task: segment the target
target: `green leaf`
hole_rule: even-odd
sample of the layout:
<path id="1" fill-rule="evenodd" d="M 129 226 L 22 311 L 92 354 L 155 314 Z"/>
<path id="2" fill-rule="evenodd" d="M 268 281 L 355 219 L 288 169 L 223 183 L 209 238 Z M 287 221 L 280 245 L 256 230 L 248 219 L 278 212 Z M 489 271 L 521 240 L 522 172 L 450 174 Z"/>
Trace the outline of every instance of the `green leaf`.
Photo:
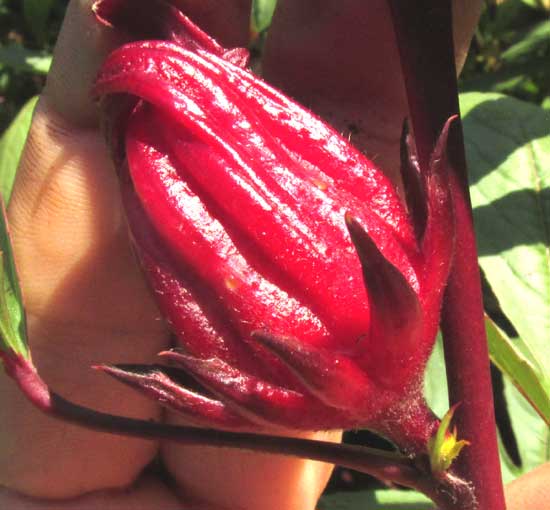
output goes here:
<path id="1" fill-rule="evenodd" d="M 546 398 L 550 395 L 550 119 L 547 112 L 540 107 L 498 94 L 486 93 L 468 93 L 460 95 L 470 178 L 470 189 L 473 205 L 481 266 L 503 312 L 513 324 L 521 340 L 516 342 L 517 349 L 531 366 L 523 365 L 522 380 L 516 379 L 523 393 L 533 396 L 535 388 L 524 383 L 530 380 L 527 369 L 535 371 Z M 507 363 L 502 359 L 517 354 L 506 344 L 499 353 L 499 365 L 522 364 L 521 360 L 510 358 Z M 538 402 L 544 401 L 539 395 Z"/>
<path id="2" fill-rule="evenodd" d="M 548 0 L 522 0 L 523 3 L 533 8 L 538 9 L 546 10 L 549 8 L 544 4 L 548 4 Z"/>
<path id="3" fill-rule="evenodd" d="M 26 24 L 29 26 L 35 38 L 39 42 L 43 42 L 47 25 L 49 15 L 54 4 L 54 0 L 23 0 L 23 10 Z"/>
<path id="4" fill-rule="evenodd" d="M 20 156 L 26 139 L 37 98 L 35 97 L 28 101 L 1 138 L 0 143 L 0 287 L 0 350 L 11 351 L 30 359 L 30 355 L 27 344 L 26 333 L 26 323 L 20 288 L 14 262 L 4 205 L 9 200 Z"/>
<path id="5" fill-rule="evenodd" d="M 439 334 L 426 369 L 424 385 L 425 396 L 429 406 L 435 412 L 437 416 L 442 417 L 449 407 L 446 373 L 443 348 L 441 336 Z M 508 483 L 523 474 L 523 470 L 516 466 L 509 457 L 501 441 L 499 441 L 499 449 L 503 482 Z M 491 331 L 488 329 L 487 332 L 491 349 Z M 492 323 L 486 322 L 487 328 L 493 328 Z"/>
<path id="6" fill-rule="evenodd" d="M 268 29 L 271 23 L 272 17 L 278 0 L 254 0 L 252 6 L 252 28 L 256 33 L 260 33 Z"/>
<path id="7" fill-rule="evenodd" d="M 545 421 L 550 425 L 550 397 L 539 379 L 541 369 L 533 365 L 529 358 L 529 352 L 527 346 L 518 338 L 512 340 L 492 321 L 486 316 L 486 329 L 490 355 L 492 360 L 499 369 L 510 378 L 513 383 Z"/>
<path id="8" fill-rule="evenodd" d="M 0 140 L 0 193 L 5 203 L 8 204 L 19 161 L 27 136 L 31 121 L 32 116 L 38 97 L 33 97 L 23 107 L 11 124 L 5 132 Z"/>
<path id="9" fill-rule="evenodd" d="M 499 3 L 498 7 L 492 10 L 485 10 L 482 16 L 482 25 L 484 28 L 483 32 L 491 35 L 500 40 L 505 40 L 510 32 L 516 33 L 520 29 L 532 24 L 534 19 L 538 18 L 536 6 L 532 4 L 538 0 L 527 1 L 523 0 L 507 0 Z"/>
<path id="10" fill-rule="evenodd" d="M 517 444 L 521 461 L 520 473 L 526 473 L 546 462 L 550 461 L 550 428 L 533 409 L 514 386 L 508 378 L 504 378 L 504 389 L 512 426 L 517 440 Z"/>
<path id="11" fill-rule="evenodd" d="M 11 44 L 5 47 L 0 47 L 0 64 L 4 65 L 16 71 L 23 72 L 29 72 L 43 75 L 47 74 L 50 68 L 52 60 L 52 55 L 39 51 L 30 50 L 18 44 Z"/>
<path id="12" fill-rule="evenodd" d="M 318 505 L 318 510 L 365 510 L 370 509 L 377 510 L 382 508 L 385 510 L 431 510 L 435 508 L 432 502 L 427 498 L 421 494 L 414 491 L 396 490 L 378 490 L 376 491 L 365 491 L 345 493 L 337 493 L 323 496 Z"/>
<path id="13" fill-rule="evenodd" d="M 443 417 L 449 408 L 449 403 L 447 381 L 446 371 L 443 348 L 442 339 L 439 333 L 426 368 L 424 380 L 424 395 L 429 406 L 438 417 Z"/>
<path id="14" fill-rule="evenodd" d="M 506 484 L 512 481 L 523 474 L 523 472 L 520 467 L 516 466 L 507 452 L 499 433 L 498 438 L 498 445 L 502 478 L 503 483 Z"/>
<path id="15" fill-rule="evenodd" d="M 528 97 L 537 95 L 539 91 L 536 85 L 534 87 L 533 77 L 538 76 L 544 80 L 550 75 L 550 71 L 547 66 L 548 58 L 546 55 L 532 57 L 526 61 L 503 67 L 496 71 L 481 74 L 461 81 L 460 88 L 462 92 L 475 91 L 481 91 L 507 93 L 520 93 Z"/>
<path id="16" fill-rule="evenodd" d="M 501 55 L 502 60 L 506 63 L 514 63 L 527 58 L 544 48 L 550 46 L 550 21 L 543 21 L 532 28 L 515 44 L 511 46 L 505 51 Z"/>
<path id="17" fill-rule="evenodd" d="M 0 198 L 0 351 L 16 353 L 30 360 L 30 354 L 27 343 L 25 314 L 22 302 L 21 292 L 15 267 L 3 201 Z"/>

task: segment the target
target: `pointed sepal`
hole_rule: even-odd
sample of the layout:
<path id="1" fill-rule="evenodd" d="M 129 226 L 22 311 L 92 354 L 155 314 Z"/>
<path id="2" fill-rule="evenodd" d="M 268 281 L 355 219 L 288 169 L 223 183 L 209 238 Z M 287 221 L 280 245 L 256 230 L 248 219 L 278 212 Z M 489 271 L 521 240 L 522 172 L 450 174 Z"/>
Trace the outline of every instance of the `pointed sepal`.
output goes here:
<path id="1" fill-rule="evenodd" d="M 249 52 L 244 48 L 235 48 L 227 50 L 221 46 L 210 36 L 196 25 L 175 6 L 164 0 L 134 0 L 130 2 L 123 0 L 96 0 L 92 5 L 92 10 L 98 22 L 125 34 L 132 40 L 162 40 L 174 42 L 192 51 L 204 51 L 222 57 L 233 64 L 244 68 L 248 64 Z"/>
<path id="2" fill-rule="evenodd" d="M 253 333 L 253 338 L 276 355 L 299 379 L 310 392 L 326 405 L 348 411 L 364 409 L 368 404 L 371 386 L 365 374 L 355 362 L 346 356 L 338 354 L 332 351 L 328 352 L 322 349 L 299 341 L 293 338 L 269 334 L 265 332 L 258 331 Z"/>
<path id="3" fill-rule="evenodd" d="M 164 358 L 181 366 L 202 385 L 238 412 L 256 424 L 268 426 L 275 424 L 288 428 L 303 429 L 314 429 L 320 421 L 319 414 L 323 415 L 324 423 L 328 423 L 328 429 L 341 418 L 334 412 L 330 413 L 312 398 L 297 391 L 281 387 L 244 372 L 226 363 L 218 358 L 202 359 L 174 351 L 167 351 L 159 354 Z"/>
<path id="4" fill-rule="evenodd" d="M 400 143 L 401 175 L 403 183 L 407 207 L 415 232 L 417 239 L 421 239 L 425 229 L 427 218 L 426 192 L 425 185 L 419 164 L 416 148 L 412 134 L 411 135 L 408 122 L 406 118 L 403 125 Z"/>
<path id="5" fill-rule="evenodd" d="M 225 429 L 238 430 L 248 429 L 253 425 L 250 421 L 231 410 L 225 403 L 208 394 L 182 371 L 174 368 L 157 365 L 102 365 L 93 367 L 102 371 L 159 403 L 165 407 L 175 411 L 186 418 L 190 423 L 208 428 L 217 427 Z"/>
<path id="6" fill-rule="evenodd" d="M 431 156 L 428 168 L 424 175 L 426 182 L 428 214 L 426 229 L 422 241 L 424 256 L 432 255 L 432 246 L 437 242 L 452 246 L 454 238 L 454 220 L 453 207 L 449 181 L 450 164 L 448 150 L 449 131 L 458 117 L 454 115 L 448 119 L 441 132 Z"/>
<path id="7" fill-rule="evenodd" d="M 440 288 L 440 293 L 432 296 L 438 298 L 444 287 L 442 283 L 447 279 L 454 250 L 455 228 L 454 210 L 449 181 L 450 164 L 448 150 L 449 131 L 458 116 L 453 116 L 448 119 L 441 132 L 430 158 L 429 167 L 423 175 L 426 183 L 428 214 L 425 231 L 421 243 L 421 250 L 425 261 L 424 268 L 424 275 L 427 280 L 426 284 L 435 289 Z M 439 304 L 435 309 L 439 313 Z"/>
<path id="8" fill-rule="evenodd" d="M 422 318 L 422 312 L 417 294 L 407 279 L 383 254 L 360 223 L 350 214 L 346 214 L 346 224 L 361 263 L 365 284 L 371 307 L 371 328 L 368 346 L 375 342 L 379 343 L 381 338 L 390 338 L 395 341 L 407 339 L 408 342 L 416 342 L 416 332 L 420 329 Z M 400 349 L 407 348 L 401 344 Z"/>

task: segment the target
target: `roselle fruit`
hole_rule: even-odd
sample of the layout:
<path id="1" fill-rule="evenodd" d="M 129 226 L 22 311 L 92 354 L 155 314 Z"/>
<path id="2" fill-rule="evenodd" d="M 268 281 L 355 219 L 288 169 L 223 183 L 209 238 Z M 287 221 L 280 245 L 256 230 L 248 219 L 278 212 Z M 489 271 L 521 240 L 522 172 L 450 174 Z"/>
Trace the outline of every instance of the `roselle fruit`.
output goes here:
<path id="1" fill-rule="evenodd" d="M 93 6 L 98 20 L 134 40 L 114 51 L 102 65 L 93 92 L 103 111 L 105 130 L 117 169 L 132 241 L 159 308 L 176 337 L 174 349 L 160 354 L 169 366 L 109 366 L 102 369 L 183 414 L 194 424 L 235 430 L 369 428 L 388 437 L 405 450 L 424 451 L 437 423 L 423 402 L 422 391 L 423 372 L 437 332 L 441 302 L 453 249 L 453 214 L 446 176 L 445 127 L 428 168 L 419 168 L 410 133 L 403 136 L 402 172 L 405 190 L 403 199 L 383 172 L 318 117 L 273 88 L 246 69 L 247 50 L 222 48 L 174 7 L 162 1 L 132 2 L 101 0 Z"/>

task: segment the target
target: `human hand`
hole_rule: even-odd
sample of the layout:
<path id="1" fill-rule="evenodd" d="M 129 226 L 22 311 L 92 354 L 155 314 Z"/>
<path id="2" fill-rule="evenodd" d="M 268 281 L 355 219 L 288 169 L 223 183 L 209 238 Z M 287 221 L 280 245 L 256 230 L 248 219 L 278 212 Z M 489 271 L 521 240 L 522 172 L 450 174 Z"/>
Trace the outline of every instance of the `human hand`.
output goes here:
<path id="1" fill-rule="evenodd" d="M 55 55 L 55 62 L 37 109 L 10 206 L 9 217 L 29 321 L 29 334 L 35 365 L 51 387 L 75 402 L 104 411 L 146 419 L 162 419 L 159 406 L 89 369 L 100 362 L 152 363 L 157 352 L 170 347 L 170 337 L 147 290 L 130 250 L 118 192 L 118 182 L 97 124 L 97 110 L 90 98 L 91 85 L 102 59 L 122 41 L 96 23 L 91 11 L 92 0 L 74 0 L 70 4 Z M 30 407 L 11 382 L 2 376 L 0 446 L 0 483 L 11 490 L 3 492 L 3 508 L 25 508 L 32 504 L 15 493 L 34 497 L 37 508 L 49 506 L 42 500 L 79 498 L 65 504 L 66 508 L 96 508 L 110 505 L 114 508 L 176 508 L 196 501 L 251 509 L 261 497 L 267 508 L 312 508 L 330 472 L 330 466 L 300 460 L 202 448 L 185 448 L 94 433 L 51 420 Z M 249 2 L 234 2 L 179 2 L 185 11 L 228 46 L 247 45 Z M 141 477 L 142 470 L 156 457 L 161 456 L 169 474 L 176 480 L 171 492 L 160 481 Z M 106 489 L 115 489 L 114 493 L 101 493 Z"/>
<path id="2" fill-rule="evenodd" d="M 546 463 L 521 477 L 511 483 L 506 487 L 505 491 L 507 506 L 507 510 L 546 510 L 550 509 L 550 463 Z"/>

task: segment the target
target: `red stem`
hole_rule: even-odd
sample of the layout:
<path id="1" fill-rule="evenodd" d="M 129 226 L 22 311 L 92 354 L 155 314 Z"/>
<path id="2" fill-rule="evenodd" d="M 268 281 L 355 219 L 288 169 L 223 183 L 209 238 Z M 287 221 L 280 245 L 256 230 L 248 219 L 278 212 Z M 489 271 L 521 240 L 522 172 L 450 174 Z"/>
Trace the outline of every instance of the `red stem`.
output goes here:
<path id="1" fill-rule="evenodd" d="M 13 378 L 27 398 L 38 408 L 50 416 L 93 430 L 148 439 L 161 439 L 173 441 L 181 444 L 226 447 L 305 458 L 336 464 L 374 476 L 382 480 L 416 489 L 432 499 L 441 510 L 458 510 L 455 504 L 457 500 L 461 500 L 460 510 L 475 510 L 471 492 L 468 486 L 450 476 L 439 479 L 432 476 L 424 459 L 417 461 L 393 452 L 387 452 L 366 447 L 297 438 L 177 426 L 107 414 L 75 404 L 52 392 L 39 376 L 30 360 L 18 355 L 0 353 L 7 373 Z"/>
<path id="2" fill-rule="evenodd" d="M 440 510 L 477 510 L 470 487 L 461 480 L 451 477 L 435 478 L 422 466 L 417 465 L 413 460 L 393 453 L 360 446 L 289 437 L 177 426 L 105 414 L 72 403 L 51 392 L 52 415 L 66 421 L 100 431 L 148 439 L 161 439 L 173 441 L 182 444 L 234 448 L 265 453 L 304 458 L 335 464 L 373 476 L 381 480 L 411 488 L 421 492 L 434 501 Z"/>
<path id="3" fill-rule="evenodd" d="M 460 436 L 470 440 L 472 444 L 463 451 L 453 466 L 458 474 L 472 483 L 480 510 L 504 510 L 505 506 L 499 461 L 488 352 L 483 317 L 483 307 L 474 228 L 468 188 L 466 163 L 462 131 L 456 122 L 449 136 L 450 182 L 454 204 L 456 236 L 455 254 L 443 306 L 442 327 L 451 404 L 462 402 L 454 417 Z M 425 168 L 441 129 L 448 118 L 459 112 L 452 32 L 452 2 L 448 0 L 389 0 L 393 18 L 407 92 L 412 125 L 415 137 L 420 164 Z"/>

